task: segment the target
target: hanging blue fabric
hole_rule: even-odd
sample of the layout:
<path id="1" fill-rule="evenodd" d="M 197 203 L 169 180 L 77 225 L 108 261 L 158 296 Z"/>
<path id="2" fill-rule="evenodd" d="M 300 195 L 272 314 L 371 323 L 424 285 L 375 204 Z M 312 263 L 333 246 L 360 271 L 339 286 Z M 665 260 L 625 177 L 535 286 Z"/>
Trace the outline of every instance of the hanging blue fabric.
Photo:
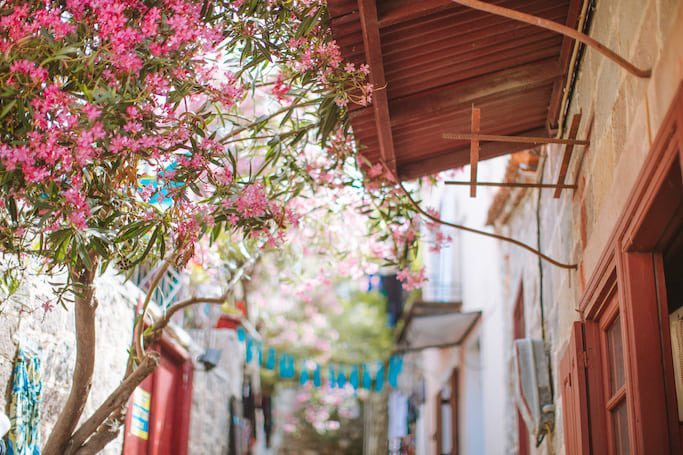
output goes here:
<path id="1" fill-rule="evenodd" d="M 10 417 L 11 427 L 8 434 L 7 455 L 40 455 L 40 436 L 39 429 L 41 417 L 42 385 L 40 374 L 40 360 L 38 356 L 30 354 L 19 348 L 15 362 L 11 394 Z"/>
<path id="2" fill-rule="evenodd" d="M 369 390 L 372 388 L 372 377 L 370 373 L 370 371 L 367 364 L 364 364 L 363 367 L 362 381 L 362 385 L 364 389 Z"/>
<path id="3" fill-rule="evenodd" d="M 263 362 L 263 347 L 261 342 L 258 342 L 257 345 L 257 352 L 258 356 L 257 358 L 259 367 L 262 366 Z"/>
<path id="4" fill-rule="evenodd" d="M 337 382 L 339 387 L 342 388 L 346 385 L 347 379 L 346 375 L 345 374 L 343 366 L 339 365 L 339 372 L 337 378 Z"/>
<path id="5" fill-rule="evenodd" d="M 295 378 L 296 373 L 295 368 L 295 359 L 293 355 L 289 355 L 288 358 L 288 378 L 291 379 Z"/>
<path id="6" fill-rule="evenodd" d="M 315 387 L 318 388 L 321 386 L 321 369 L 319 364 L 316 364 L 316 366 L 313 375 L 313 382 Z"/>
<path id="7" fill-rule="evenodd" d="M 397 356 L 392 356 L 389 361 L 389 365 L 388 380 L 389 383 L 392 388 L 397 388 L 398 384 L 399 365 L 398 362 L 399 360 Z"/>
<path id="8" fill-rule="evenodd" d="M 245 331 L 243 327 L 238 327 L 236 331 L 237 333 L 238 340 L 241 342 L 244 342 L 246 337 Z"/>
<path id="9" fill-rule="evenodd" d="M 330 388 L 335 388 L 336 386 L 336 376 L 334 368 L 331 364 L 328 368 L 328 380 Z"/>
<path id="10" fill-rule="evenodd" d="M 279 357 L 279 366 L 278 370 L 280 378 L 286 378 L 286 374 L 287 364 L 286 354 L 280 352 Z"/>
<path id="11" fill-rule="evenodd" d="M 300 385 L 304 385 L 308 382 L 309 378 L 308 370 L 307 369 L 305 363 L 305 361 L 301 361 L 301 371 L 300 375 L 299 380 Z"/>
<path id="12" fill-rule="evenodd" d="M 384 384 L 384 364 L 381 362 L 378 363 L 379 367 L 378 370 L 376 374 L 375 383 L 375 391 L 377 392 L 381 392 L 383 388 Z"/>
<path id="13" fill-rule="evenodd" d="M 246 338 L 246 362 L 247 364 L 251 363 L 253 356 L 253 341 L 251 337 Z"/>
<path id="14" fill-rule="evenodd" d="M 350 383 L 354 389 L 355 390 L 357 390 L 359 386 L 359 366 L 357 365 L 353 365 L 351 369 L 349 380 Z"/>
<path id="15" fill-rule="evenodd" d="M 269 370 L 273 370 L 275 369 L 276 359 L 276 352 L 274 348 L 269 346 L 266 361 L 266 368 Z"/>

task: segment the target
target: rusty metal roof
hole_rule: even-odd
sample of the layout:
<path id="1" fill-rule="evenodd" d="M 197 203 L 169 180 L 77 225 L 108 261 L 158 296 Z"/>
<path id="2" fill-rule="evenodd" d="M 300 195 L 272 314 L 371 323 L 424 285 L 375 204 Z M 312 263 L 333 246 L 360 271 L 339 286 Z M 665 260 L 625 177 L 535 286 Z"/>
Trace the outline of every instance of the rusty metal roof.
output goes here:
<path id="1" fill-rule="evenodd" d="M 328 0 L 333 35 L 347 60 L 356 64 L 369 63 L 375 89 L 372 106 L 351 106 L 350 113 L 354 133 L 364 155 L 373 163 L 381 159 L 396 169 L 401 179 L 409 179 L 464 165 L 469 161 L 469 142 L 442 139 L 443 132 L 470 132 L 470 110 L 473 105 L 481 109 L 481 132 L 502 135 L 547 136 L 556 127 L 564 83 L 568 69 L 572 42 L 560 35 L 529 25 L 464 7 L 447 0 Z M 580 6 L 580 0 L 497 0 L 491 2 L 575 27 Z M 480 160 L 524 149 L 525 145 L 481 142 Z"/>

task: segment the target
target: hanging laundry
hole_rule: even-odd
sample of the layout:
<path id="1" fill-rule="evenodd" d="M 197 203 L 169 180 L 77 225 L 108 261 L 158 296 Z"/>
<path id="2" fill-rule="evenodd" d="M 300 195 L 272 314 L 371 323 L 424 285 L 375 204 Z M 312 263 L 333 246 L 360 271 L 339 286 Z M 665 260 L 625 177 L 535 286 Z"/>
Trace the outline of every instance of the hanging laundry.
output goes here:
<path id="1" fill-rule="evenodd" d="M 384 365 L 381 361 L 378 364 L 378 370 L 376 374 L 375 381 L 375 391 L 377 392 L 381 392 L 383 388 L 384 384 Z"/>
<path id="2" fill-rule="evenodd" d="M 238 327 L 236 331 L 237 333 L 238 340 L 241 342 L 244 342 L 246 338 L 246 336 L 244 328 L 240 327 Z"/>
<path id="3" fill-rule="evenodd" d="M 336 386 L 336 376 L 334 368 L 331 364 L 328 368 L 328 377 L 329 387 L 331 388 L 335 388 Z"/>
<path id="4" fill-rule="evenodd" d="M 364 364 L 363 366 L 362 383 L 362 387 L 367 390 L 370 390 L 372 387 L 372 376 L 371 376 L 369 368 L 367 364 Z"/>
<path id="5" fill-rule="evenodd" d="M 253 356 L 253 342 L 251 338 L 249 336 L 246 341 L 246 362 L 247 364 L 251 363 Z"/>
<path id="6" fill-rule="evenodd" d="M 339 387 L 343 389 L 346 384 L 347 380 L 344 370 L 343 366 L 339 366 L 339 372 L 337 378 L 337 382 Z"/>
<path id="7" fill-rule="evenodd" d="M 318 388 L 321 386 L 321 369 L 319 364 L 316 364 L 316 365 L 313 376 L 313 382 L 315 387 Z"/>
<path id="8" fill-rule="evenodd" d="M 270 347 L 268 351 L 266 362 L 266 368 L 269 370 L 273 370 L 275 369 L 276 359 L 276 352 L 274 348 Z"/>
<path id="9" fill-rule="evenodd" d="M 388 427 L 388 438 L 392 439 L 407 437 L 408 414 L 408 397 L 399 391 L 392 391 L 389 397 L 388 406 L 388 416 L 389 420 Z"/>
<path id="10" fill-rule="evenodd" d="M 309 377 L 308 372 L 307 368 L 306 370 L 305 362 L 302 362 L 301 367 L 301 371 L 300 375 L 299 380 L 300 385 L 305 385 L 308 381 Z"/>
<path id="11" fill-rule="evenodd" d="M 39 429 L 41 417 L 41 410 L 42 382 L 40 374 L 40 360 L 38 356 L 31 354 L 20 348 L 15 361 L 11 394 L 10 418 L 11 426 L 8 436 L 8 455 L 40 455 L 40 436 Z"/>
<path id="12" fill-rule="evenodd" d="M 359 365 L 355 365 L 351 367 L 351 372 L 349 376 L 349 381 L 352 386 L 355 390 L 357 390 L 359 386 Z"/>
<path id="13" fill-rule="evenodd" d="M 263 347 L 261 342 L 258 342 L 257 345 L 257 352 L 258 356 L 257 356 L 259 368 L 263 363 Z"/>

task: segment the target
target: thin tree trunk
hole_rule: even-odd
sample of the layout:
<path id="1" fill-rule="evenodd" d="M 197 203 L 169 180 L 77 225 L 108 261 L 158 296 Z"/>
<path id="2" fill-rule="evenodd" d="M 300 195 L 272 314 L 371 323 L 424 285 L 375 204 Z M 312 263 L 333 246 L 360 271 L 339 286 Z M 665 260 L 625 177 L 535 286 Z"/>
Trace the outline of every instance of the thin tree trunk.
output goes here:
<path id="1" fill-rule="evenodd" d="M 83 270 L 78 272 L 74 279 L 78 283 L 79 291 L 75 299 L 76 362 L 72 378 L 71 389 L 67 400 L 50 435 L 43 451 L 43 455 L 63 455 L 67 444 L 82 414 L 90 392 L 95 362 L 96 340 L 95 320 L 97 304 L 93 284 L 97 268 L 96 263 L 91 270 Z"/>
<path id="2" fill-rule="evenodd" d="M 89 438 L 96 433 L 101 425 L 115 413 L 119 412 L 121 408 L 125 406 L 137 386 L 141 383 L 152 373 L 159 363 L 159 355 L 155 352 L 149 352 L 145 357 L 141 363 L 109 396 L 100 406 L 78 429 L 69 440 L 65 455 L 69 455 L 79 450 Z"/>

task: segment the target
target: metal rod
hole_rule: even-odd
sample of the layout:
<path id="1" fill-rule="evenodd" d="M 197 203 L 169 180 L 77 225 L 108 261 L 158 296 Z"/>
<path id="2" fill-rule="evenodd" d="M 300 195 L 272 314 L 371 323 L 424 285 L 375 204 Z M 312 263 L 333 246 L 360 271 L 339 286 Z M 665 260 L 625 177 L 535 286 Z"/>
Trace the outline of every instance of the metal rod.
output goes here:
<path id="1" fill-rule="evenodd" d="M 565 269 L 578 269 L 578 265 L 574 264 L 564 263 L 556 260 L 543 253 L 539 250 L 523 242 L 510 237 L 458 224 L 445 221 L 433 215 L 421 207 L 401 182 L 401 181 L 384 162 L 380 161 L 381 163 L 397 184 L 410 203 L 421 216 L 437 223 L 467 232 L 493 238 L 516 245 L 538 256 L 550 263 L 558 267 Z"/>
<path id="2" fill-rule="evenodd" d="M 621 56 L 596 40 L 591 37 L 572 28 L 556 22 L 529 14 L 495 5 L 478 0 L 451 0 L 456 3 L 468 7 L 540 27 L 567 36 L 593 48 L 634 75 L 641 78 L 649 78 L 652 72 L 651 69 L 642 69 L 637 67 Z"/>
<path id="3" fill-rule="evenodd" d="M 477 182 L 478 186 L 499 187 L 524 188 L 557 189 L 555 188 L 568 189 L 576 189 L 578 185 L 570 184 L 563 184 L 559 185 L 553 184 L 527 183 L 515 182 Z M 444 184 L 449 185 L 454 185 L 465 186 L 470 185 L 471 182 L 467 181 L 445 181 Z"/>
<path id="4" fill-rule="evenodd" d="M 539 137 L 515 136 L 492 135 L 486 134 L 458 133 L 444 133 L 441 138 L 445 139 L 471 141 L 474 136 L 477 136 L 480 141 L 499 142 L 521 143 L 532 144 L 555 144 L 590 145 L 590 140 L 568 139 L 562 139 Z"/>

